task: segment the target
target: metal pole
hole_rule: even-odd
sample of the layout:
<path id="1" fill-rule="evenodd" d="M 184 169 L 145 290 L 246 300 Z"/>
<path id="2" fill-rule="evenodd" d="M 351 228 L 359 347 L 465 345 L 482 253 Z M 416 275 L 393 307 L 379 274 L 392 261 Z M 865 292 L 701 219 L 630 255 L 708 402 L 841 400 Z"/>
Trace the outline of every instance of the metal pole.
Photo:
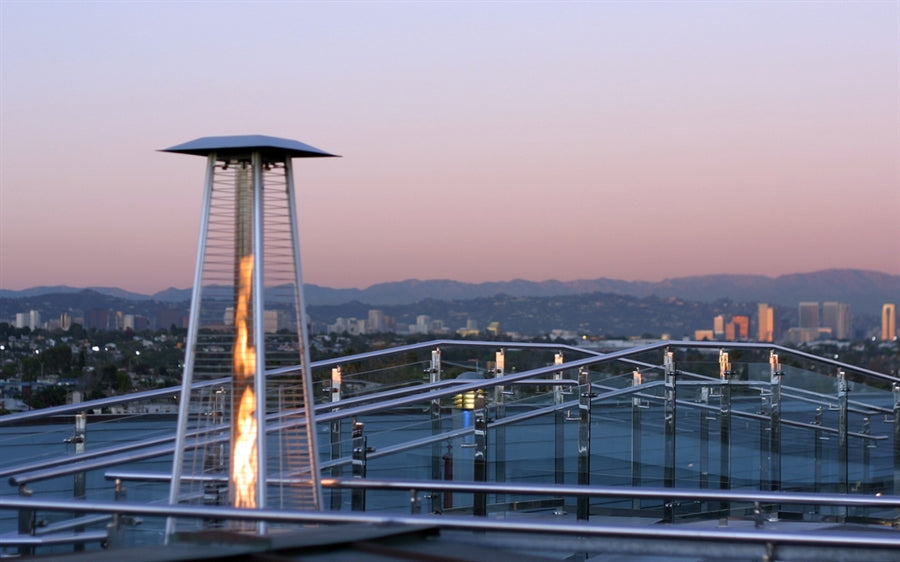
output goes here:
<path id="1" fill-rule="evenodd" d="M 35 527 L 35 511 L 32 509 L 21 508 L 18 512 L 18 533 L 21 535 L 34 535 Z M 19 555 L 30 555 L 34 553 L 34 548 L 27 545 L 21 545 L 18 549 Z M 18 493 L 20 497 L 31 497 L 33 492 L 23 485 L 18 488 Z"/>
<path id="2" fill-rule="evenodd" d="M 82 412 L 75 415 L 75 429 L 72 440 L 75 454 L 76 455 L 85 453 L 86 439 L 86 413 Z M 79 472 L 73 475 L 73 494 L 76 499 L 86 499 L 86 472 Z M 84 551 L 84 543 L 76 543 L 74 546 L 74 551 Z M 74 529 L 75 533 L 83 532 L 85 528 L 82 525 Z"/>
<path id="3" fill-rule="evenodd" d="M 820 491 L 822 472 L 822 442 L 823 438 L 821 428 L 822 424 L 823 410 L 823 406 L 817 406 L 815 416 L 813 423 L 817 428 L 814 432 L 814 468 L 813 491 Z M 818 512 L 818 505 L 815 510 Z"/>
<path id="4" fill-rule="evenodd" d="M 487 440 L 487 422 L 485 413 L 484 398 L 478 394 L 475 399 L 474 422 L 474 429 L 475 445 L 473 471 L 473 479 L 477 482 L 485 482 L 487 479 L 487 464 L 486 460 Z M 486 494 L 483 492 L 478 492 L 474 494 L 473 503 L 473 515 L 478 516 L 486 516 L 487 512 L 486 505 Z"/>
<path id="5" fill-rule="evenodd" d="M 579 394 L 579 425 L 578 448 L 578 486 L 590 486 L 591 425 L 591 394 L 589 371 L 583 367 L 578 372 Z M 576 503 L 577 507 L 577 521 L 588 521 L 590 512 L 590 501 L 588 497 L 579 496 Z"/>
<path id="6" fill-rule="evenodd" d="M 664 448 L 664 487 L 671 488 L 675 485 L 676 428 L 676 392 L 674 352 L 667 350 L 664 356 L 664 433 L 665 437 Z M 664 523 L 674 523 L 674 501 L 666 497 L 664 501 Z"/>
<path id="7" fill-rule="evenodd" d="M 267 488 L 266 481 L 267 476 L 266 457 L 266 384 L 265 373 L 266 369 L 265 348 L 264 249 L 264 224 L 262 165 L 261 152 L 252 152 L 251 159 L 253 178 L 253 280 L 252 285 L 254 345 L 256 356 L 256 367 L 254 377 L 254 392 L 256 396 L 256 410 L 255 414 L 257 431 L 256 456 L 256 509 L 265 509 Z M 257 533 L 261 535 L 265 533 L 266 525 L 262 521 L 257 524 Z"/>
<path id="8" fill-rule="evenodd" d="M 709 412 L 706 408 L 701 408 L 699 414 L 699 488 L 705 489 L 709 487 L 710 461 L 709 460 L 709 426 L 711 417 Z M 710 393 L 710 389 L 707 385 L 700 388 L 700 403 L 708 406 Z M 705 513 L 708 509 L 708 503 L 704 501 L 701 505 L 701 511 Z"/>
<path id="9" fill-rule="evenodd" d="M 336 460 L 340 458 L 342 454 L 342 419 L 332 420 L 330 424 L 331 459 Z M 341 398 L 342 372 L 341 366 L 332 367 L 331 380 L 331 403 L 339 402 Z M 340 489 L 330 489 L 331 499 L 331 510 L 340 510 L 342 506 L 342 501 L 343 491 Z M 343 474 L 343 464 L 336 464 L 331 471 L 331 475 L 336 478 L 340 478 Z"/>
<path id="10" fill-rule="evenodd" d="M 849 473 L 848 466 L 849 462 L 848 435 L 848 386 L 845 373 L 842 369 L 837 372 L 838 430 L 838 485 L 837 489 L 838 493 L 848 493 Z"/>
<path id="11" fill-rule="evenodd" d="M 207 158 L 207 168 L 197 254 L 191 300 L 187 338 L 185 344 L 185 356 L 178 413 L 169 498 L 169 505 L 179 504 L 180 488 L 185 452 L 185 441 L 189 412 L 189 404 L 199 328 L 200 303 L 202 290 L 203 271 L 208 235 L 216 161 L 216 153 L 210 153 Z M 175 518 L 167 517 L 166 523 L 164 543 L 168 544 L 171 536 L 175 530 Z"/>
<path id="12" fill-rule="evenodd" d="M 867 438 L 862 439 L 863 461 L 862 491 L 866 492 L 870 489 L 871 463 L 871 455 L 870 451 L 875 445 L 870 443 Z M 860 433 L 867 436 L 871 434 L 871 421 L 869 416 L 865 416 L 863 420 L 863 426 Z"/>
<path id="13" fill-rule="evenodd" d="M 777 354 L 770 352 L 770 383 L 771 393 L 770 402 L 771 408 L 770 458 L 770 489 L 774 491 L 780 490 L 782 486 L 781 479 L 781 435 L 781 412 L 783 371 Z"/>
<path id="14" fill-rule="evenodd" d="M 632 487 L 639 488 L 642 483 L 642 410 L 640 398 L 635 394 L 632 397 L 632 417 L 631 440 L 631 457 Z M 639 368 L 633 371 L 632 387 L 639 387 L 642 383 L 642 374 Z M 632 507 L 635 509 L 641 509 L 641 500 L 635 497 L 632 501 Z"/>
<path id="15" fill-rule="evenodd" d="M 719 358 L 721 387 L 720 402 L 720 489 L 730 489 L 731 455 L 731 389 L 730 385 L 732 374 L 732 369 L 728 353 L 721 349 Z M 720 521 L 727 520 L 730 510 L 730 504 L 723 502 L 721 506 L 722 511 Z"/>
<path id="16" fill-rule="evenodd" d="M 431 464 L 431 480 L 438 481 L 442 479 L 442 449 L 440 441 L 432 443 Z M 441 403 L 440 399 L 433 399 L 430 404 L 430 414 L 432 435 L 438 435 L 442 432 Z M 432 385 L 441 381 L 441 352 L 440 348 L 435 348 L 431 353 L 431 361 L 429 371 L 429 381 Z M 431 502 L 432 512 L 436 512 L 440 510 L 442 505 L 441 492 L 431 492 Z"/>
<path id="17" fill-rule="evenodd" d="M 303 403 L 306 419 L 306 435 L 309 452 L 310 477 L 313 493 L 314 508 L 319 510 L 324 508 L 320 478 L 314 398 L 308 337 L 308 320 L 306 314 L 306 303 L 304 295 L 296 201 L 291 158 L 287 157 L 284 161 L 287 190 L 287 203 L 292 241 L 295 270 L 294 296 L 295 300 L 299 344 L 301 348 L 301 378 L 303 393 Z"/>
<path id="18" fill-rule="evenodd" d="M 495 456 L 495 482 L 506 482 L 506 427 L 502 425 L 494 428 L 495 436 L 494 454 Z M 495 392 L 495 419 L 499 420 L 505 417 L 506 412 L 505 403 L 505 387 L 502 385 L 497 385 Z M 505 373 L 505 350 L 502 348 L 496 352 L 495 359 L 495 378 L 502 378 Z"/>
<path id="19" fill-rule="evenodd" d="M 367 452 L 368 454 L 367 439 L 364 433 L 364 424 L 354 419 L 352 429 L 352 477 L 358 479 L 364 479 L 366 476 Z M 354 511 L 366 511 L 366 489 L 353 489 L 351 493 L 351 509 Z"/>
<path id="20" fill-rule="evenodd" d="M 72 439 L 75 455 L 82 454 L 85 452 L 86 442 L 86 413 L 82 412 L 75 415 L 75 430 Z M 80 472 L 73 475 L 73 496 L 77 499 L 84 499 L 86 496 L 85 481 L 85 472 Z"/>
<path id="21" fill-rule="evenodd" d="M 554 414 L 554 464 L 555 484 L 565 484 L 565 414 L 562 410 L 561 406 L 564 400 L 563 390 L 561 385 L 554 385 L 553 390 L 554 404 L 556 407 Z M 564 361 L 563 353 L 561 351 L 554 354 L 554 365 L 561 365 Z M 554 380 L 558 381 L 562 380 L 563 371 L 556 371 L 553 375 Z"/>

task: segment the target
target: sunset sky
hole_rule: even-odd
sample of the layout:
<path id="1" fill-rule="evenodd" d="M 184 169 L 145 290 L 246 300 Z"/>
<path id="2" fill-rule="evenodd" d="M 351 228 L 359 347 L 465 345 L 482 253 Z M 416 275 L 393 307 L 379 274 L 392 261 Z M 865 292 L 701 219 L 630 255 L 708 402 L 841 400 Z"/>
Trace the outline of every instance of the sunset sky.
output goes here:
<path id="1" fill-rule="evenodd" d="M 833 268 L 857 268 L 900 274 L 900 2 L 263 2 L 53 2 L 0 0 L 0 289 L 19 289 L 38 285 L 115 286 L 143 293 L 191 286 L 201 207 L 204 159 L 157 151 L 198 137 L 233 134 L 264 134 L 300 140 L 344 158 L 297 160 L 295 166 L 305 282 L 336 287 L 357 287 L 409 278 L 484 281 L 608 278 L 645 280 L 718 273 L 782 274 Z"/>

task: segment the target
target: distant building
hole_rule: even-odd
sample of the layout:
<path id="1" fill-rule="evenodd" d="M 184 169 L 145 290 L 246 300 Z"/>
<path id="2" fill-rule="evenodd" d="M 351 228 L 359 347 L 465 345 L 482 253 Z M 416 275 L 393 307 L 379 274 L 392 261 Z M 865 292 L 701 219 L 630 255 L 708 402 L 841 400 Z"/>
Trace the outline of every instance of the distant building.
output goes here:
<path id="1" fill-rule="evenodd" d="M 726 333 L 725 324 L 725 319 L 724 315 L 716 315 L 713 320 L 713 327 L 714 339 L 721 340 L 725 338 Z"/>
<path id="2" fill-rule="evenodd" d="M 27 313 L 16 313 L 15 327 L 20 329 L 26 327 L 33 330 L 41 328 L 40 313 L 36 310 L 31 310 Z"/>
<path id="3" fill-rule="evenodd" d="M 758 341 L 763 342 L 774 342 L 774 308 L 766 303 L 758 303 Z"/>
<path id="4" fill-rule="evenodd" d="M 896 305 L 892 303 L 887 303 L 883 305 L 882 314 L 882 324 L 881 339 L 884 341 L 894 341 L 897 337 L 897 324 Z"/>
<path id="5" fill-rule="evenodd" d="M 71 315 L 67 312 L 63 312 L 60 316 L 59 323 L 60 328 L 64 331 L 68 331 L 70 329 L 73 322 Z"/>
<path id="6" fill-rule="evenodd" d="M 386 327 L 385 316 L 382 310 L 373 309 L 368 311 L 368 317 L 366 325 L 366 333 L 382 333 L 387 331 Z"/>
<path id="7" fill-rule="evenodd" d="M 750 320 L 749 316 L 743 315 L 736 315 L 732 317 L 730 324 L 733 328 L 733 340 L 749 340 L 749 335 Z"/>
<path id="8" fill-rule="evenodd" d="M 108 330 L 110 325 L 110 314 L 109 310 L 103 309 L 91 309 L 85 312 L 85 322 L 84 327 L 87 329 Z"/>
<path id="9" fill-rule="evenodd" d="M 695 330 L 694 335 L 694 341 L 714 341 L 714 334 L 713 330 Z"/>
<path id="10" fill-rule="evenodd" d="M 432 321 L 429 315 L 418 315 L 416 319 L 416 323 L 410 325 L 408 330 L 410 334 L 429 334 L 432 330 Z"/>
<path id="11" fill-rule="evenodd" d="M 786 340 L 790 343 L 796 344 L 812 342 L 821 338 L 830 336 L 830 329 L 824 328 L 810 328 L 794 327 L 789 329 L 786 335 Z"/>
<path id="12" fill-rule="evenodd" d="M 366 321 L 352 317 L 348 318 L 338 317 L 334 324 L 328 325 L 327 330 L 330 333 L 334 333 L 341 334 L 345 333 L 349 335 L 361 335 L 366 333 Z"/>
<path id="13" fill-rule="evenodd" d="M 852 335 L 850 306 L 846 303 L 832 302 L 824 302 L 822 309 L 822 327 L 826 328 L 830 328 L 832 337 L 841 340 L 850 340 Z"/>
<path id="14" fill-rule="evenodd" d="M 817 328 L 820 326 L 819 317 L 819 302 L 800 302 L 798 307 L 799 319 L 799 327 L 808 329 Z"/>
<path id="15" fill-rule="evenodd" d="M 40 315 L 39 311 L 35 310 L 29 310 L 29 322 L 28 326 L 32 331 L 41 328 L 41 322 Z"/>
<path id="16" fill-rule="evenodd" d="M 165 330 L 169 329 L 173 326 L 177 328 L 181 328 L 186 327 L 185 315 L 182 309 L 176 308 L 162 307 L 155 310 L 155 322 L 156 328 Z"/>

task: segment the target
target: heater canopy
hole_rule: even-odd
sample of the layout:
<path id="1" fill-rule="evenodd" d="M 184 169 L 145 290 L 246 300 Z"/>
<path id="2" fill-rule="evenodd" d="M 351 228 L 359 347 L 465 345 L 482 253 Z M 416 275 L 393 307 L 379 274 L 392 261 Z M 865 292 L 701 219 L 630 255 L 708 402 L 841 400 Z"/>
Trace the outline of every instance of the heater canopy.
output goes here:
<path id="1" fill-rule="evenodd" d="M 254 152 L 260 152 L 264 161 L 282 161 L 288 158 L 333 157 L 337 156 L 295 140 L 263 135 L 235 135 L 229 136 L 202 137 L 191 141 L 167 148 L 161 151 L 205 156 L 211 153 L 216 153 L 216 159 L 223 161 L 247 158 Z"/>

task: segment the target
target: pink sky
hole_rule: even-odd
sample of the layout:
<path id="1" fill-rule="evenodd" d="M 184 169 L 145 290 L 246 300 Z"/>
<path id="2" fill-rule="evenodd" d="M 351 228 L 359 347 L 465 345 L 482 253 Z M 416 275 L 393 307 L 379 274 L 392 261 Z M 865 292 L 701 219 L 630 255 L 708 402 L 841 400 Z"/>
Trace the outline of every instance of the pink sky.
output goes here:
<path id="1" fill-rule="evenodd" d="M 480 281 L 609 278 L 649 280 L 714 273 L 782 274 L 831 268 L 860 268 L 900 275 L 900 2 L 376 3 L 54 3 L 5 0 L 0 12 L 0 289 L 20 289 L 37 285 L 114 286 L 145 293 L 192 284 L 204 167 L 202 159 L 156 151 L 204 135 L 265 134 L 296 139 L 345 157 L 295 163 L 305 282 L 353 288 L 408 278 Z"/>

